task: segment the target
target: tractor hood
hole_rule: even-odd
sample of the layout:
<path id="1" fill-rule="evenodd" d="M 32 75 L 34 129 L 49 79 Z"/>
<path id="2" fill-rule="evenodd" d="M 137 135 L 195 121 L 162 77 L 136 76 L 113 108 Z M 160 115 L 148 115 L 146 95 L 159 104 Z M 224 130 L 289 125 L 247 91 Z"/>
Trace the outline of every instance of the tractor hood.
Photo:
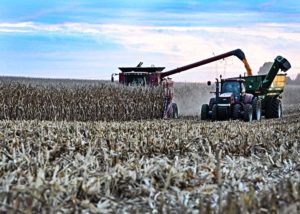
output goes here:
<path id="1" fill-rule="evenodd" d="M 219 94 L 221 95 L 218 97 L 223 98 L 233 97 L 233 93 L 228 92 L 226 93 Z"/>
<path id="2" fill-rule="evenodd" d="M 219 103 L 222 104 L 230 104 L 234 102 L 234 97 L 233 93 L 227 92 L 228 93 L 223 93 L 219 95 Z"/>

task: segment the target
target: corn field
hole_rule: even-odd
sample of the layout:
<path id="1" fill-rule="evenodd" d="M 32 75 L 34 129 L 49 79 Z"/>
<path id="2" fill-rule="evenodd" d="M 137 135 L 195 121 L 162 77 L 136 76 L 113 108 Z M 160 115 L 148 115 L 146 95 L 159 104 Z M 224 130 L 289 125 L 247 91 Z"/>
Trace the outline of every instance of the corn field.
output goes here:
<path id="1" fill-rule="evenodd" d="M 290 213 L 300 213 L 300 101 L 298 103 L 300 88 L 294 87 L 287 87 L 286 95 L 291 97 L 284 97 L 284 117 L 280 119 L 264 120 L 260 122 L 245 123 L 241 121 L 201 122 L 197 116 L 190 119 L 167 120 L 155 119 L 161 116 L 153 111 L 162 104 L 155 102 L 154 97 L 161 98 L 161 92 L 138 88 L 125 88 L 104 83 L 93 83 L 41 84 L 37 82 L 1 82 L 1 108 L 7 111 L 1 112 L 0 129 L 0 212 L 7 213 Z M 181 111 L 197 113 L 199 106 L 195 104 L 195 109 L 184 109 L 184 96 L 189 102 L 193 99 L 187 94 L 208 93 L 208 88 L 186 84 L 176 88 Z M 96 116 L 94 111 L 98 98 L 103 109 Z M 130 110 L 129 105 L 144 105 Z M 129 109 L 128 116 L 123 106 Z M 23 113 L 16 113 L 20 107 Z M 118 108 L 125 112 L 118 113 Z M 110 99 L 108 95 L 116 96 Z"/>
<path id="2" fill-rule="evenodd" d="M 70 85 L 66 87 L 62 85 L 34 85 L 16 82 L 6 82 L 2 81 L 0 84 L 0 119 L 9 120 L 55 120 L 78 121 L 112 121 L 116 120 L 119 121 L 158 118 L 162 117 L 163 101 L 163 94 L 160 88 L 150 89 L 152 88 L 131 88 L 115 85 L 102 83 L 97 85 Z"/>

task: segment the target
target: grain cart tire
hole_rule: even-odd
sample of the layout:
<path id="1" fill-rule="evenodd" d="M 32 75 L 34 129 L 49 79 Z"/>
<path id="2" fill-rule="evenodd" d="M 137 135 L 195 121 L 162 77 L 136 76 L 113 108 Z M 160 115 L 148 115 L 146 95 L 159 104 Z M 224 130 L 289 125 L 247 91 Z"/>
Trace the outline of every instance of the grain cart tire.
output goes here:
<path id="1" fill-rule="evenodd" d="M 172 103 L 172 118 L 177 119 L 178 117 L 178 108 L 176 103 Z"/>
<path id="2" fill-rule="evenodd" d="M 203 104 L 201 108 L 201 120 L 205 120 L 209 119 L 209 105 L 207 104 Z"/>
<path id="3" fill-rule="evenodd" d="M 209 110 L 212 110 L 213 105 L 216 104 L 216 98 L 211 98 L 209 102 Z"/>
<path id="4" fill-rule="evenodd" d="M 212 120 L 218 120 L 218 108 L 217 104 L 214 104 L 212 107 Z"/>
<path id="5" fill-rule="evenodd" d="M 254 98 L 252 102 L 253 116 L 253 120 L 255 120 L 260 121 L 261 119 L 261 111 L 262 113 L 261 106 L 261 100 L 256 97 L 257 98 Z"/>
<path id="6" fill-rule="evenodd" d="M 282 107 L 281 100 L 277 99 L 279 98 L 274 98 L 269 100 L 266 106 L 266 118 L 281 118 L 282 116 Z"/>
<path id="7" fill-rule="evenodd" d="M 240 104 L 236 104 L 233 106 L 232 115 L 232 119 L 235 120 L 236 120 L 240 118 L 240 115 L 242 107 Z"/>
<path id="8" fill-rule="evenodd" d="M 253 116 L 253 112 L 252 105 L 250 104 L 245 104 L 244 109 L 244 121 L 248 122 L 252 122 Z"/>

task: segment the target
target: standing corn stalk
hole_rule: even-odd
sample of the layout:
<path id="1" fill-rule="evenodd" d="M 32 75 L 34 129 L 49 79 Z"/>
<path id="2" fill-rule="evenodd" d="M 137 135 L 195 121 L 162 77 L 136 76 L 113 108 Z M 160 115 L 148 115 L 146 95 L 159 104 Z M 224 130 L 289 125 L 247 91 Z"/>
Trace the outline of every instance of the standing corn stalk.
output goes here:
<path id="1" fill-rule="evenodd" d="M 40 120 L 93 121 L 114 121 L 135 120 L 159 118 L 161 117 L 163 97 L 163 92 L 161 88 L 130 88 L 122 86 L 103 83 L 96 85 L 85 84 L 66 87 L 62 85 L 40 85 L 38 84 L 32 85 L 16 82 L 3 82 L 0 82 L 0 100 L 2 100 L 1 107 L 0 119 L 14 119 L 23 120 L 21 119 L 31 120 L 36 119 Z"/>

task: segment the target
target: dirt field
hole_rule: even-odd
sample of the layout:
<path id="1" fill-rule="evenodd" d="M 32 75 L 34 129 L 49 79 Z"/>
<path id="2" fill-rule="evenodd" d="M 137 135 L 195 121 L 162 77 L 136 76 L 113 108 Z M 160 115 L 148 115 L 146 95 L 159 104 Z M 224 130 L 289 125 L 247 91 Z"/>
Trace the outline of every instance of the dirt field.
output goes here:
<path id="1" fill-rule="evenodd" d="M 269 120 L 247 123 L 241 121 L 209 122 L 202 122 L 198 118 L 173 120 L 150 120 L 119 122 L 96 122 L 21 120 L 0 120 L 0 144 L 1 148 L 0 163 L 0 212 L 39 213 L 76 212 L 109 213 L 115 212 L 142 213 L 146 212 L 161 213 L 242 213 L 300 213 L 300 116 L 298 87 L 287 87 L 283 100 L 285 110 L 283 119 Z M 208 91 L 195 83 L 175 88 L 181 93 L 177 98 L 181 115 L 195 115 L 203 102 L 207 102 L 209 98 L 198 91 Z M 195 96 L 200 93 L 200 100 Z M 184 107 L 184 96 L 187 100 Z"/>

